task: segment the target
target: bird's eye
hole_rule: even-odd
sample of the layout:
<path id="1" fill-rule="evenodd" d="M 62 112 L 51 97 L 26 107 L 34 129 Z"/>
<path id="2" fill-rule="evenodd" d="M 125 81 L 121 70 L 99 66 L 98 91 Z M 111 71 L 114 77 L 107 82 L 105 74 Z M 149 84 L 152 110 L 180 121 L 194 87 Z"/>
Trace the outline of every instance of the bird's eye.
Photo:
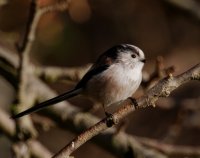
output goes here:
<path id="1" fill-rule="evenodd" d="M 136 55 L 134 54 L 131 55 L 132 58 L 136 58 Z"/>

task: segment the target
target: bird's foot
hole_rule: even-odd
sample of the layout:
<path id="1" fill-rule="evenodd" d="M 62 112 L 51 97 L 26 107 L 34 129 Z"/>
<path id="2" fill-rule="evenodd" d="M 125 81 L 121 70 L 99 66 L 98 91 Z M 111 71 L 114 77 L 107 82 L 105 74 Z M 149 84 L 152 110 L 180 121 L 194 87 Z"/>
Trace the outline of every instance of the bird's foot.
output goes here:
<path id="1" fill-rule="evenodd" d="M 105 111 L 106 118 L 107 116 L 106 121 L 107 127 L 111 127 L 116 124 L 118 123 L 117 119 L 114 118 L 113 114 L 106 112 Z"/>
<path id="2" fill-rule="evenodd" d="M 130 99 L 136 109 L 138 106 L 138 104 L 136 99 L 132 97 L 127 98 Z"/>

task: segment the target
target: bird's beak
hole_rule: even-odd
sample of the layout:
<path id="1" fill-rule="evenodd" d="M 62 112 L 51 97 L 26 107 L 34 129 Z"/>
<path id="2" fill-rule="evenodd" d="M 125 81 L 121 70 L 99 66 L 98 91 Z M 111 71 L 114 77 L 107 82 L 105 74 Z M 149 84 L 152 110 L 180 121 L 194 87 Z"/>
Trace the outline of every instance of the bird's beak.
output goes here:
<path id="1" fill-rule="evenodd" d="M 146 63 L 146 59 L 144 58 L 145 59 L 141 59 L 141 62 Z"/>

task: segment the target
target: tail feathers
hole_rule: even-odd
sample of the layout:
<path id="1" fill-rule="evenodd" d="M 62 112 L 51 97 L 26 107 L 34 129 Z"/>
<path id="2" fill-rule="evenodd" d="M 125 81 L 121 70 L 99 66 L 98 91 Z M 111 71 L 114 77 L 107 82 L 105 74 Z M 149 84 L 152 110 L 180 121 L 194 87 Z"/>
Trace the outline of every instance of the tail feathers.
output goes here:
<path id="1" fill-rule="evenodd" d="M 79 89 L 74 89 L 65 93 L 62 94 L 58 96 L 43 102 L 36 105 L 16 115 L 10 117 L 14 119 L 22 117 L 22 116 L 30 114 L 30 113 L 38 111 L 38 110 L 51 105 L 54 104 L 58 103 L 62 101 L 75 96 L 79 94 L 81 94 L 79 93 L 83 90 L 81 88 Z"/>

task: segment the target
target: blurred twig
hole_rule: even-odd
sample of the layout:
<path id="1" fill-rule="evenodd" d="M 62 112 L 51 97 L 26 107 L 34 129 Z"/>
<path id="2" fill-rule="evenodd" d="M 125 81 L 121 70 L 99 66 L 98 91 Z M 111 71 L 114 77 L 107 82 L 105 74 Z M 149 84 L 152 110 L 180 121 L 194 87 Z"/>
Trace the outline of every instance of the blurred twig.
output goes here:
<path id="1" fill-rule="evenodd" d="M 91 64 L 87 64 L 86 66 L 76 67 L 67 68 L 55 67 L 45 67 L 39 66 L 41 67 L 35 67 L 35 71 L 36 75 L 48 82 L 56 81 L 57 82 L 61 80 L 76 81 L 76 82 L 80 80 L 87 71 L 90 68 Z"/>
<path id="2" fill-rule="evenodd" d="M 177 114 L 175 119 L 174 122 L 165 133 L 162 139 L 163 142 L 173 144 L 177 139 L 180 135 L 182 131 L 183 126 L 192 127 L 198 127 L 200 126 L 198 122 L 199 122 L 199 120 L 198 118 L 194 118 L 195 112 L 197 116 L 199 113 L 200 98 L 196 98 L 194 99 L 182 99 L 184 100 L 180 102 L 177 108 L 178 108 Z M 193 118 L 195 120 L 189 120 Z M 192 112 L 192 116 L 191 114 Z M 174 101 L 175 103 L 175 100 Z"/>
<path id="3" fill-rule="evenodd" d="M 15 67 L 11 67 L 8 63 L 6 59 L 1 59 L 2 63 L 3 63 L 2 68 L 6 68 L 5 64 L 6 65 L 9 65 L 8 69 L 4 70 L 5 69 L 0 70 L 1 74 L 5 76 L 5 77 L 14 87 L 16 91 L 16 96 L 14 102 L 14 103 L 11 108 L 13 113 L 17 113 L 23 109 L 24 109 L 34 104 L 35 98 L 35 94 L 30 92 L 32 90 L 26 87 L 32 86 L 31 85 L 31 76 L 33 73 L 33 66 L 32 66 L 29 58 L 30 58 L 31 49 L 34 41 L 35 40 L 36 30 L 38 23 L 42 15 L 50 11 L 59 10 L 65 10 L 68 6 L 68 1 L 64 0 L 60 1 L 54 5 L 41 8 L 37 5 L 36 0 L 31 0 L 30 3 L 29 13 L 22 41 L 17 43 L 16 45 L 16 49 L 17 51 L 19 56 L 18 65 L 16 68 L 17 72 L 14 76 L 14 77 L 8 75 L 12 74 L 14 73 L 9 71 Z M 18 141 L 15 142 L 15 145 L 13 145 L 13 153 L 15 157 L 22 157 L 22 155 L 26 155 L 28 158 L 31 153 L 29 151 L 29 147 L 28 145 L 24 143 L 20 143 L 20 141 L 26 139 L 30 137 L 35 137 L 37 134 L 37 132 L 33 125 L 33 124 L 29 116 L 25 118 L 22 118 L 16 121 L 16 128 L 15 137 L 18 137 Z M 24 147 L 28 150 L 24 150 L 22 151 L 26 153 L 21 153 L 21 152 Z M 16 80 L 16 84 L 14 84 L 15 82 Z M 27 96 L 28 93 L 28 98 Z"/>
<path id="4" fill-rule="evenodd" d="M 38 6 L 35 0 L 32 0 L 30 4 L 29 15 L 25 30 L 24 37 L 21 44 L 17 44 L 17 49 L 20 57 L 18 71 L 18 85 L 16 101 L 17 106 L 16 107 L 14 113 L 17 113 L 23 109 L 25 109 L 33 104 L 35 100 L 35 94 L 31 93 L 30 89 L 26 88 L 29 87 L 31 82 L 28 80 L 31 80 L 31 77 L 33 73 L 33 66 L 30 61 L 30 55 L 32 46 L 35 39 L 37 26 L 40 19 L 44 14 L 50 11 L 60 10 L 61 11 L 67 9 L 68 5 L 68 1 L 64 0 L 62 0 L 55 4 L 41 8 Z M 32 122 L 28 116 L 26 119 L 19 119 L 18 127 L 20 132 L 24 135 L 26 135 L 22 137 L 32 137 L 36 136 L 37 132 L 33 126 Z M 34 95 L 28 99 L 27 98 L 27 94 L 32 95 Z"/>
<path id="5" fill-rule="evenodd" d="M 142 85 L 143 87 L 148 89 L 152 87 L 157 81 L 165 77 L 165 76 L 169 76 L 171 74 L 175 71 L 175 67 L 173 66 L 167 67 L 167 69 L 164 65 L 164 60 L 162 56 L 158 56 L 156 59 L 156 62 L 154 72 L 149 75 L 148 79 L 144 80 L 143 78 Z"/>
<path id="6" fill-rule="evenodd" d="M 144 145 L 150 147 L 151 147 L 166 154 L 166 155 L 171 156 L 188 157 L 186 156 L 193 157 L 199 157 L 200 155 L 200 147 L 183 146 L 179 145 L 166 144 L 166 143 L 156 140 L 148 138 L 137 137 L 133 137 Z"/>
<path id="7" fill-rule="evenodd" d="M 17 68 L 17 75 L 16 73 L 17 80 L 17 84 L 16 95 L 14 103 L 12 106 L 13 113 L 18 113 L 22 109 L 30 106 L 33 102 L 33 100 L 27 100 L 26 97 L 27 91 L 26 87 L 27 87 L 29 83 L 30 69 L 29 70 L 30 61 L 29 57 L 34 38 L 31 37 L 35 34 L 35 26 L 34 28 L 35 17 L 37 6 L 35 0 L 30 1 L 30 6 L 28 18 L 26 25 L 24 36 L 21 43 L 20 42 L 16 44 L 16 48 L 19 56 L 19 65 Z M 33 125 L 31 119 L 30 121 L 30 116 L 25 119 L 23 118 L 17 121 L 16 122 L 16 128 L 19 134 L 16 135 L 20 137 L 19 139 L 23 139 L 27 137 L 35 137 L 37 134 L 37 132 Z"/>
<path id="8" fill-rule="evenodd" d="M 185 10 L 189 12 L 194 15 L 194 16 L 200 20 L 200 7 L 199 3 L 194 0 L 165 0 L 166 2 L 179 8 L 183 10 Z"/>
<path id="9" fill-rule="evenodd" d="M 12 120 L 11 120 L 9 115 L 1 109 L 0 110 L 0 131 L 4 133 L 11 141 L 15 140 L 16 129 L 15 128 L 15 122 Z M 29 148 L 30 153 L 34 158 L 34 156 L 40 158 L 48 158 L 53 154 L 41 144 L 38 141 L 31 139 L 26 143 L 25 142 L 21 142 L 21 144 L 27 144 Z"/>
<path id="10" fill-rule="evenodd" d="M 0 0 L 0 7 L 1 7 L 7 4 L 8 2 L 8 0 Z"/>

